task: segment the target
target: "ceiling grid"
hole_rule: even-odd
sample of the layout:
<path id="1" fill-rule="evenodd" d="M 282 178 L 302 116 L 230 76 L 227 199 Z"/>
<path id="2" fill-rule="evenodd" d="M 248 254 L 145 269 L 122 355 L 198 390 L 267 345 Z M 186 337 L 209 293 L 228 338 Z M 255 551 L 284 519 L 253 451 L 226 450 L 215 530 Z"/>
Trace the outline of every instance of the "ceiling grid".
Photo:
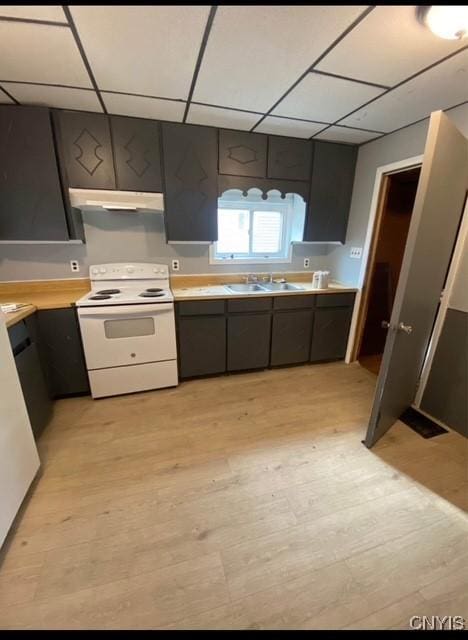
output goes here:
<path id="1" fill-rule="evenodd" d="M 468 101 L 468 48 L 455 41 L 438 39 L 416 21 L 416 6 L 284 6 L 100 6 L 17 6 L 0 7 L 0 104 L 30 104 L 148 118 L 351 144 L 364 144 L 427 118 L 433 110 L 447 110 Z"/>

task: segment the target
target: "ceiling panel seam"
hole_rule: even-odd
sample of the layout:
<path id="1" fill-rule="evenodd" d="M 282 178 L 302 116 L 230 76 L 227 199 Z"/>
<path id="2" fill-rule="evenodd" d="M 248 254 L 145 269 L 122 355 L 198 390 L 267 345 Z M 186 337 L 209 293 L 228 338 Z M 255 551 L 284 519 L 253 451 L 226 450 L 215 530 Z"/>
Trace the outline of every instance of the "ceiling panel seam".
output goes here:
<path id="1" fill-rule="evenodd" d="M 59 27 L 64 27 L 68 28 L 71 26 L 66 22 L 54 21 L 29 18 L 24 18 L 5 16 L 0 15 L 0 21 L 9 22 L 16 22 L 34 24 L 50 26 Z"/>
<path id="2" fill-rule="evenodd" d="M 378 88 L 384 89 L 388 89 L 391 87 L 388 85 L 384 85 L 366 81 L 350 77 L 332 73 L 328 72 L 319 71 L 319 70 L 314 69 L 309 72 L 313 74 L 321 75 L 339 79 L 345 80 L 356 83 Z"/>
<path id="3" fill-rule="evenodd" d="M 3 93 L 13 101 L 16 105 L 20 105 L 20 102 L 10 93 L 2 86 L 0 84 L 0 88 Z"/>
<path id="4" fill-rule="evenodd" d="M 422 69 L 396 84 L 377 96 L 362 104 L 329 125 L 328 129 L 333 126 L 347 126 L 345 125 L 339 125 L 339 123 L 361 109 L 382 98 L 396 89 L 433 68 L 468 49 L 468 45 L 466 45 Z M 392 133 L 406 127 L 421 121 L 429 116 L 424 116 L 424 117 L 409 124 L 396 129 L 388 134 Z M 308 139 L 310 140 L 319 134 L 314 134 Z M 367 141 L 365 144 L 372 141 Z"/>
<path id="5" fill-rule="evenodd" d="M 377 138 L 359 144 L 359 147 L 363 146 L 378 139 L 391 135 L 406 128 L 422 122 L 430 117 L 430 114 L 417 120 L 402 126 L 392 131 L 384 133 Z M 442 110 L 443 112 L 447 112 L 452 110 L 463 105 L 468 104 L 468 99 Z"/>
<path id="6" fill-rule="evenodd" d="M 344 38 L 376 7 L 373 5 L 368 7 L 338 36 L 306 70 L 296 81 L 273 105 L 263 116 L 250 130 L 252 133 L 256 127 L 260 125 L 261 123 L 281 102 L 307 75 L 308 73 L 312 71 L 317 64 Z"/>
<path id="7" fill-rule="evenodd" d="M 185 123 L 187 118 L 192 98 L 198 77 L 210 33 L 217 10 L 217 5 L 211 6 L 204 32 L 198 55 L 187 100 L 182 122 Z"/>
<path id="8" fill-rule="evenodd" d="M 68 6 L 63 5 L 62 8 L 68 21 L 71 30 L 82 59 L 84 65 L 88 73 L 91 83 L 93 86 L 104 113 L 107 114 L 107 110 L 90 65 L 88 60 L 77 29 L 73 19 L 72 15 Z"/>

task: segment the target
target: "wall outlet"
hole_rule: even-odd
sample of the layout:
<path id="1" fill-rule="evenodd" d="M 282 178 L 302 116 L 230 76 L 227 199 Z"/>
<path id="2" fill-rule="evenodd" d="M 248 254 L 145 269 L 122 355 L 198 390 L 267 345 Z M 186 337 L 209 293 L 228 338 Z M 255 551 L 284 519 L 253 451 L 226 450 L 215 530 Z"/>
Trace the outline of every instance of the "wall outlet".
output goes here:
<path id="1" fill-rule="evenodd" d="M 360 259 L 362 256 L 362 248 L 360 247 L 352 247 L 350 250 L 350 257 L 356 259 Z"/>
<path id="2" fill-rule="evenodd" d="M 70 267 L 72 272 L 79 272 L 80 270 L 79 262 L 76 260 L 71 260 L 70 263 Z"/>
<path id="3" fill-rule="evenodd" d="M 310 266 L 310 258 L 304 258 L 304 268 L 309 268 Z"/>
<path id="4" fill-rule="evenodd" d="M 173 261 L 172 259 L 172 270 L 175 271 L 179 271 L 180 267 L 180 265 L 179 260 L 174 259 Z"/>

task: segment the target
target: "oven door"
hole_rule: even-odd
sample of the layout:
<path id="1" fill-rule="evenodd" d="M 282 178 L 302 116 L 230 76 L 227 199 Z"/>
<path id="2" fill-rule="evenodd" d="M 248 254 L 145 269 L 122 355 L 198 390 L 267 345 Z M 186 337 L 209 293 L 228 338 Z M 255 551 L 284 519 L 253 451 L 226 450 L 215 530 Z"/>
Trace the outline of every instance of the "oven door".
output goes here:
<path id="1" fill-rule="evenodd" d="M 86 361 L 88 370 L 163 361 L 177 359 L 175 330 L 174 303 L 160 303 L 158 304 L 141 304 L 100 307 L 79 307 L 78 314 Z"/>

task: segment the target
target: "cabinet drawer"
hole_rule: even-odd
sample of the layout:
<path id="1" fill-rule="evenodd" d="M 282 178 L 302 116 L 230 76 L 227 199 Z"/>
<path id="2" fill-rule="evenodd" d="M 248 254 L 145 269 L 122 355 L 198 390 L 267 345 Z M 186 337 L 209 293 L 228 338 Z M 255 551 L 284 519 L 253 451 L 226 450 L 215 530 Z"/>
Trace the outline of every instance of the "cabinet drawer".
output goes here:
<path id="1" fill-rule="evenodd" d="M 225 308 L 225 302 L 224 298 L 219 300 L 195 301 L 178 302 L 178 314 L 181 316 L 210 315 L 217 315 L 224 314 Z"/>
<path id="2" fill-rule="evenodd" d="M 19 346 L 29 338 L 29 334 L 24 321 L 21 321 L 16 324 L 12 326 L 8 329 L 8 333 L 11 346 L 14 353 Z"/>
<path id="3" fill-rule="evenodd" d="M 274 298 L 274 302 L 273 306 L 275 310 L 292 309 L 296 309 L 313 308 L 315 305 L 315 295 L 311 294 L 312 295 L 292 295 L 278 296 Z"/>
<path id="4" fill-rule="evenodd" d="M 318 294 L 316 306 L 319 307 L 335 307 L 352 306 L 354 303 L 355 293 L 341 293 L 339 294 Z"/>
<path id="5" fill-rule="evenodd" d="M 271 309 L 272 305 L 272 298 L 259 298 L 248 298 L 228 300 L 227 303 L 228 312 L 246 312 L 267 311 Z"/>

